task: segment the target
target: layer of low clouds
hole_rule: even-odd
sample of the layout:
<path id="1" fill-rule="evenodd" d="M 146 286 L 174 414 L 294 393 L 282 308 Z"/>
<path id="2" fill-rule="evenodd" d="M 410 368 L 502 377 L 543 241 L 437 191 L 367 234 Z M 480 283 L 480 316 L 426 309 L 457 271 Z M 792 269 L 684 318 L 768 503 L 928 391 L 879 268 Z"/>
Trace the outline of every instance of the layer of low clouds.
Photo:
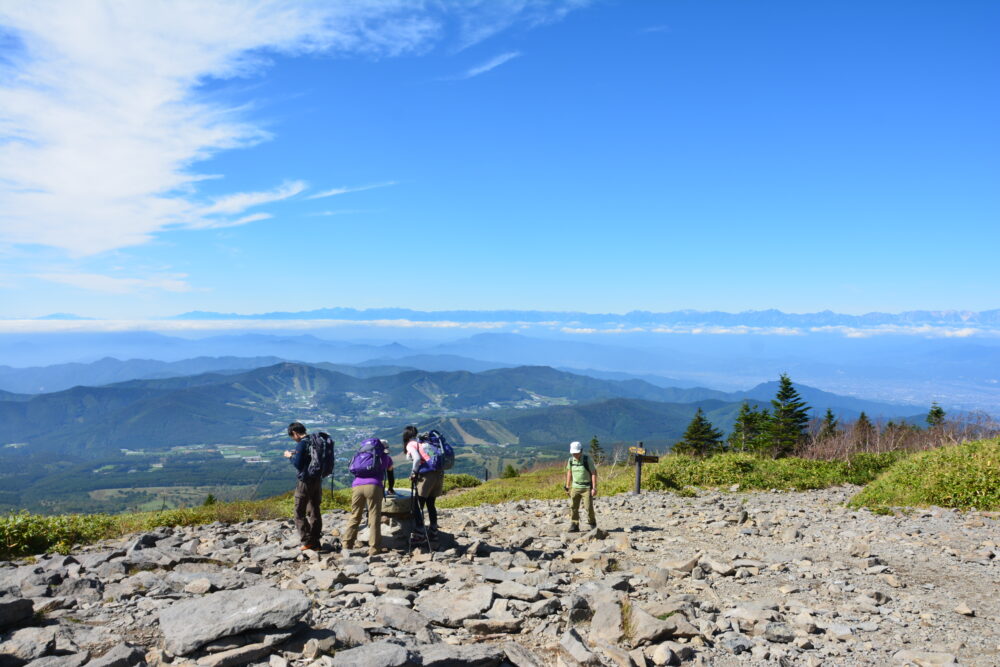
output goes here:
<path id="1" fill-rule="evenodd" d="M 144 331 L 177 332 L 319 330 L 337 328 L 368 327 L 405 330 L 416 329 L 445 329 L 490 331 L 507 330 L 529 333 L 534 330 L 553 331 L 583 337 L 641 333 L 704 336 L 800 336 L 836 333 L 848 338 L 867 338 L 879 336 L 911 336 L 927 338 L 941 338 L 1000 337 L 1000 330 L 989 328 L 937 326 L 814 327 L 688 326 L 631 326 L 585 327 L 559 322 L 477 321 L 385 319 L 218 319 L 123 320 L 78 319 L 0 319 L 0 334 L 23 333 Z M 155 289 L 174 291 L 190 291 L 182 275 L 165 275 L 145 280 L 130 278 L 109 279 L 104 276 L 85 274 L 44 274 L 35 277 L 85 288 L 115 293 L 124 293 Z"/>
<path id="2" fill-rule="evenodd" d="M 5 59 L 0 66 L 0 244 L 49 247 L 80 257 L 147 243 L 165 229 L 224 227 L 268 219 L 269 213 L 249 210 L 303 193 L 306 184 L 293 180 L 264 193 L 233 193 L 210 202 L 198 195 L 199 182 L 220 175 L 199 173 L 195 165 L 221 151 L 244 148 L 273 137 L 249 119 L 249 112 L 198 97 L 197 88 L 207 80 L 252 76 L 268 66 L 267 54 L 302 55 L 318 53 L 388 57 L 425 51 L 442 41 L 446 25 L 457 24 L 459 45 L 464 49 L 516 23 L 532 26 L 556 20 L 588 2 L 582 0 L 374 0 L 363 2 L 290 2 L 282 0 L 141 0 L 37 0 L 0 4 L 0 35 L 5 41 Z M 341 188 L 313 196 L 331 196 L 350 190 Z"/>

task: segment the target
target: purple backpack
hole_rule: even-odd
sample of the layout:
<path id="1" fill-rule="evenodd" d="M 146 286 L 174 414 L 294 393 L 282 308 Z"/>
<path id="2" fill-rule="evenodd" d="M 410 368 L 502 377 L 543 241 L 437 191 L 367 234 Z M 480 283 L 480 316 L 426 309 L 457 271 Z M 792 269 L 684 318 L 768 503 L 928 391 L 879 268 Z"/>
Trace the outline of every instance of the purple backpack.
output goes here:
<path id="1" fill-rule="evenodd" d="M 348 469 L 356 478 L 368 478 L 381 479 L 384 474 L 383 455 L 385 448 L 381 441 L 375 437 L 363 441 L 351 460 Z"/>

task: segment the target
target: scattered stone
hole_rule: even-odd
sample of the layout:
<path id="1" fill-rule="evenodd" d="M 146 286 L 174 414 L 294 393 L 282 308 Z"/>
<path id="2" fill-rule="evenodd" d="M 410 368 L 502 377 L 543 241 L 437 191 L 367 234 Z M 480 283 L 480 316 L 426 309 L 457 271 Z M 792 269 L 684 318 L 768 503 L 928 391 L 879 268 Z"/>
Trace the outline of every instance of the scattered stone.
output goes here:
<path id="1" fill-rule="evenodd" d="M 454 666 L 471 667 L 495 667 L 501 663 L 506 655 L 502 647 L 489 644 L 475 644 L 453 645 L 442 643 L 437 643 L 420 648 L 419 652 L 420 666 L 425 667 L 450 667 Z"/>
<path id="2" fill-rule="evenodd" d="M 337 652 L 332 661 L 332 667 L 404 667 L 412 662 L 410 652 L 402 646 L 385 641 L 381 641 L 359 647 Z"/>
<path id="3" fill-rule="evenodd" d="M 559 647 L 567 658 L 575 665 L 600 665 L 600 661 L 595 654 L 589 650 L 580 636 L 575 629 L 570 628 L 563 635 L 559 642 Z"/>
<path id="4" fill-rule="evenodd" d="M 430 626 L 430 620 L 425 616 L 408 608 L 394 604 L 384 604 L 379 607 L 376 617 L 376 621 L 388 627 L 414 634 Z"/>
<path id="5" fill-rule="evenodd" d="M 765 626 L 764 633 L 764 638 L 771 642 L 784 643 L 790 643 L 795 637 L 795 633 L 786 623 L 778 622 L 770 622 Z"/>
<path id="6" fill-rule="evenodd" d="M 100 657 L 94 659 L 86 664 L 95 667 L 132 667 L 145 664 L 145 654 L 139 648 L 125 644 L 119 644 Z"/>
<path id="7" fill-rule="evenodd" d="M 975 611 L 971 608 L 965 603 L 961 602 L 955 607 L 953 611 L 958 614 L 966 616 L 971 617 L 975 616 Z"/>
<path id="8" fill-rule="evenodd" d="M 521 631 L 523 623 L 520 619 L 466 619 L 463 623 L 463 627 L 467 630 L 475 634 L 490 634 L 517 633 Z"/>
<path id="9" fill-rule="evenodd" d="M 902 650 L 897 652 L 893 656 L 893 661 L 898 664 L 906 665 L 911 664 L 920 667 L 940 667 L 957 664 L 957 660 L 955 656 L 951 654 L 939 652 L 930 652 L 911 650 Z"/>
<path id="10" fill-rule="evenodd" d="M 536 653 L 513 641 L 510 641 L 503 644 L 502 648 L 507 659 L 510 662 L 516 667 L 544 667 L 544 661 Z"/>

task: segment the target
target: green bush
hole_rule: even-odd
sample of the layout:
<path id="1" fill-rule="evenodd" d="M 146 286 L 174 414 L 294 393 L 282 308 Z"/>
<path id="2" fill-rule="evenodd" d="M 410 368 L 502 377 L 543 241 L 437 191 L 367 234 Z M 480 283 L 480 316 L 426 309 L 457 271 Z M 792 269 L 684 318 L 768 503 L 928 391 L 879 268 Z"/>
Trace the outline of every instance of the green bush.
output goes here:
<path id="1" fill-rule="evenodd" d="M 764 489 L 801 490 L 825 488 L 847 483 L 861 485 L 869 482 L 899 459 L 899 454 L 857 455 L 846 461 L 828 461 L 794 458 L 771 459 L 746 453 L 726 453 L 702 459 L 679 455 L 668 455 L 652 466 L 646 487 L 655 490 L 667 490 L 678 491 L 690 486 L 709 487 L 727 487 L 738 483 L 742 489 Z"/>
<path id="2" fill-rule="evenodd" d="M 849 505 L 883 511 L 890 507 L 932 505 L 965 509 L 1000 510 L 1000 439 L 964 443 L 922 452 L 898 463 L 849 501 Z"/>

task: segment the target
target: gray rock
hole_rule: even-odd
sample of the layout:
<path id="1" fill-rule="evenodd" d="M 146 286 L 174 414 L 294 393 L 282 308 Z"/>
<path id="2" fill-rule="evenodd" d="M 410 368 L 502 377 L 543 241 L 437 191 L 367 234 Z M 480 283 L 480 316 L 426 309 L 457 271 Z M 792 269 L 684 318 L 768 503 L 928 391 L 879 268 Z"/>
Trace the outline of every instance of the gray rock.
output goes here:
<path id="1" fill-rule="evenodd" d="M 653 616 L 637 605 L 632 605 L 630 613 L 631 640 L 634 646 L 656 643 L 671 636 L 674 625 Z"/>
<path id="2" fill-rule="evenodd" d="M 651 657 L 654 664 L 658 667 L 673 664 L 674 662 L 679 660 L 675 653 L 667 643 L 661 643 L 656 646 Z"/>
<path id="3" fill-rule="evenodd" d="M 0 644 L 0 655 L 6 655 L 24 661 L 31 661 L 50 654 L 56 650 L 56 633 L 53 627 L 30 627 L 17 630 L 10 634 L 6 641 Z"/>
<path id="4" fill-rule="evenodd" d="M 528 586 L 512 581 L 504 581 L 495 587 L 494 594 L 499 597 L 517 599 L 529 602 L 537 601 L 541 596 L 539 589 L 532 586 Z"/>
<path id="5" fill-rule="evenodd" d="M 619 603 L 615 601 L 602 601 L 597 604 L 591 622 L 591 627 L 588 637 L 591 642 L 601 641 L 616 644 L 623 639 L 624 633 L 622 609 Z"/>
<path id="6" fill-rule="evenodd" d="M 249 644 L 202 657 L 197 660 L 197 664 L 204 667 L 237 667 L 259 659 L 265 657 L 273 651 L 273 644 L 265 642 Z"/>
<path id="7" fill-rule="evenodd" d="M 201 646 L 216 639 L 252 630 L 271 628 L 288 628 L 297 622 L 310 608 L 310 601 L 302 592 L 293 590 L 281 590 L 266 586 L 257 586 L 234 591 L 223 591 L 176 603 L 159 612 L 160 626 L 165 638 L 165 649 L 176 655 L 186 655 Z"/>
<path id="8" fill-rule="evenodd" d="M 343 618 L 332 625 L 331 630 L 335 633 L 338 644 L 349 648 L 356 647 L 369 643 L 369 636 L 363 627 L 357 623 Z"/>
<path id="9" fill-rule="evenodd" d="M 0 628 L 4 628 L 21 623 L 31 618 L 34 612 L 34 606 L 31 600 L 23 599 L 0 599 Z"/>
<path id="10" fill-rule="evenodd" d="M 506 658 L 510 662 L 516 667 L 545 667 L 545 663 L 542 658 L 532 651 L 525 647 L 513 641 L 509 641 L 502 645 Z"/>
<path id="11" fill-rule="evenodd" d="M 493 596 L 493 587 L 485 584 L 456 592 L 452 590 L 441 590 L 423 594 L 418 599 L 418 610 L 433 621 L 439 624 L 452 627 L 458 627 L 465 619 L 477 617 L 491 607 Z"/>
<path id="12" fill-rule="evenodd" d="M 386 626 L 412 634 L 416 633 L 430 625 L 430 620 L 426 616 L 401 605 L 391 604 L 381 604 L 376 615 L 376 621 Z"/>
<path id="13" fill-rule="evenodd" d="M 56 655 L 39 658 L 30 662 L 24 667 L 81 667 L 90 657 L 88 653 L 84 652 L 80 652 L 69 655 Z"/>
<path id="14" fill-rule="evenodd" d="M 779 622 L 770 622 L 765 626 L 764 633 L 764 638 L 771 642 L 784 643 L 788 643 L 794 640 L 795 636 L 794 632 L 787 624 Z"/>
<path id="15" fill-rule="evenodd" d="M 145 665 L 145 654 L 139 648 L 125 644 L 118 644 L 102 656 L 95 658 L 88 663 L 88 666 L 97 667 L 133 667 L 139 665 Z"/>
<path id="16" fill-rule="evenodd" d="M 561 604 L 559 598 L 548 598 L 536 602 L 531 605 L 526 614 L 531 617 L 545 617 L 558 612 L 561 608 Z"/>
<path id="17" fill-rule="evenodd" d="M 520 619 L 466 619 L 463 623 L 463 627 L 470 632 L 475 634 L 519 633 L 521 630 L 523 623 Z"/>
<path id="18" fill-rule="evenodd" d="M 424 667 L 495 667 L 503 661 L 505 653 L 502 647 L 488 644 L 474 644 L 454 645 L 438 643 L 422 647 L 418 650 L 420 663 Z"/>
<path id="19" fill-rule="evenodd" d="M 402 646 L 385 641 L 380 641 L 363 646 L 337 652 L 332 661 L 333 667 L 404 667 L 414 663 L 408 650 Z"/>
<path id="20" fill-rule="evenodd" d="M 753 645 L 750 639 L 741 633 L 731 632 L 726 632 L 718 638 L 718 644 L 736 655 L 745 652 L 750 651 Z"/>
<path id="21" fill-rule="evenodd" d="M 602 663 L 597 656 L 588 649 L 580 635 L 575 629 L 570 628 L 563 635 L 559 642 L 559 646 L 564 655 L 575 665 L 599 665 Z"/>
<path id="22" fill-rule="evenodd" d="M 911 650 L 900 650 L 893 655 L 893 661 L 898 664 L 902 664 L 907 665 L 911 664 L 920 667 L 940 667 L 957 664 L 957 660 L 955 656 L 951 654 L 940 652 L 931 652 Z"/>
<path id="23" fill-rule="evenodd" d="M 97 579 L 85 577 L 83 578 L 71 578 L 64 580 L 58 588 L 58 593 L 62 596 L 75 598 L 81 601 L 89 601 L 91 602 L 100 600 L 104 591 L 104 584 Z"/>

